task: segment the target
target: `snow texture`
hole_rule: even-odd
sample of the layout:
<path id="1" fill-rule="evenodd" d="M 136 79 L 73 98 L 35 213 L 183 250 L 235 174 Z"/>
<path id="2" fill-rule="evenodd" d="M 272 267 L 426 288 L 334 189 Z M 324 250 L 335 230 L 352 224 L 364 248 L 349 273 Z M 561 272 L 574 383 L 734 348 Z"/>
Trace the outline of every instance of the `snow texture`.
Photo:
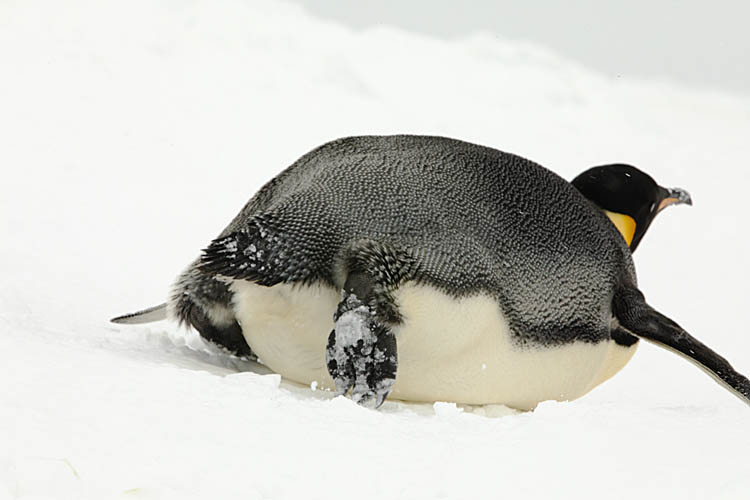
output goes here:
<path id="1" fill-rule="evenodd" d="M 378 412 L 361 408 L 348 399 L 288 383 L 256 364 L 227 356 L 167 322 L 138 327 L 111 325 L 108 318 L 165 301 L 170 283 L 262 184 L 306 151 L 334 137 L 357 134 L 414 133 L 452 136 L 527 156 L 570 179 L 590 165 L 628 161 L 648 171 L 661 185 L 688 188 L 696 206 L 670 208 L 658 217 L 635 256 L 641 288 L 651 302 L 746 373 L 750 372 L 750 337 L 746 321 L 749 241 L 746 229 L 750 108 L 747 98 L 639 80 L 607 79 L 544 49 L 481 34 L 446 42 L 383 27 L 355 32 L 313 18 L 296 6 L 268 1 L 3 2 L 0 6 L 0 153 L 2 161 L 0 208 L 0 353 L 0 498 L 242 498 L 246 499 L 357 498 L 746 498 L 750 483 L 750 410 L 690 363 L 652 345 L 642 345 L 629 367 L 578 402 L 542 404 L 533 414 L 501 408 L 386 402 Z"/>
<path id="2" fill-rule="evenodd" d="M 374 344 L 376 339 L 369 326 L 370 320 L 370 314 L 369 309 L 358 301 L 354 295 L 350 295 L 346 303 L 355 302 L 361 304 L 345 312 L 340 315 L 335 324 L 335 333 L 336 345 L 342 347 L 349 347 L 355 345 L 359 340 L 363 340 L 367 344 Z"/>
<path id="3" fill-rule="evenodd" d="M 367 325 L 367 320 L 369 313 L 366 307 L 363 306 L 359 308 L 345 313 L 339 318 L 335 328 L 336 336 L 336 346 L 349 347 L 355 345 L 358 340 L 363 340 L 367 346 L 375 342 L 375 336 L 369 329 Z"/>

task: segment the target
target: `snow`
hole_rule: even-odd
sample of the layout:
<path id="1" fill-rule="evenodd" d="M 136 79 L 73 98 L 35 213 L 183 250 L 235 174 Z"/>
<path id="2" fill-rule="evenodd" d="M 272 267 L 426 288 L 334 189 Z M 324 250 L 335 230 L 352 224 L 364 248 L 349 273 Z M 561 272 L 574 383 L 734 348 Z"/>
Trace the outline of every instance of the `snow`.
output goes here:
<path id="1" fill-rule="evenodd" d="M 575 403 L 544 403 L 534 412 L 388 402 L 376 412 L 328 392 L 290 384 L 253 363 L 235 359 L 203 344 L 196 335 L 163 322 L 141 327 L 110 325 L 110 317 L 163 302 L 176 275 L 209 243 L 261 185 L 303 153 L 332 137 L 367 133 L 424 133 L 457 137 L 530 157 L 570 179 L 589 165 L 628 161 L 648 171 L 661 185 L 688 188 L 696 206 L 670 208 L 658 217 L 635 256 L 640 282 L 648 300 L 747 374 L 750 370 L 750 339 L 746 322 L 749 240 L 746 229 L 750 100 L 728 94 L 695 91 L 662 82 L 605 78 L 548 50 L 480 34 L 449 43 L 385 27 L 356 32 L 314 18 L 293 5 L 271 1 L 4 2 L 0 8 L 0 153 L 1 157 L 0 252 L 0 498 L 411 498 L 524 497 L 631 498 L 636 497 L 745 498 L 750 484 L 748 408 L 688 362 L 652 345 L 642 345 L 633 362 L 614 378 Z"/>
<path id="2" fill-rule="evenodd" d="M 370 316 L 370 310 L 359 302 L 355 295 L 350 295 L 347 300 L 347 305 L 351 305 L 353 309 L 348 310 L 339 316 L 335 326 L 336 338 L 336 345 L 342 348 L 349 347 L 356 345 L 359 340 L 364 340 L 366 344 L 374 344 L 376 340 L 375 336 L 370 330 L 369 326 Z"/>

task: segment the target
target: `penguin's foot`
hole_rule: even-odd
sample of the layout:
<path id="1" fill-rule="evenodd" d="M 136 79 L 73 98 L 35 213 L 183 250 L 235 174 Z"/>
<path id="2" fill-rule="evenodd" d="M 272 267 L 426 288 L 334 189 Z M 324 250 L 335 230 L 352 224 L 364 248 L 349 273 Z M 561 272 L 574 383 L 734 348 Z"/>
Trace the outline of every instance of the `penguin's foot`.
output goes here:
<path id="1" fill-rule="evenodd" d="M 334 381 L 337 395 L 345 395 L 351 390 L 351 398 L 359 404 L 367 407 L 376 408 L 382 404 L 389 393 L 396 377 L 397 365 L 397 346 L 395 337 L 389 328 L 376 319 L 376 314 L 353 293 L 347 293 L 335 313 L 335 326 L 329 337 L 326 353 L 327 368 Z"/>

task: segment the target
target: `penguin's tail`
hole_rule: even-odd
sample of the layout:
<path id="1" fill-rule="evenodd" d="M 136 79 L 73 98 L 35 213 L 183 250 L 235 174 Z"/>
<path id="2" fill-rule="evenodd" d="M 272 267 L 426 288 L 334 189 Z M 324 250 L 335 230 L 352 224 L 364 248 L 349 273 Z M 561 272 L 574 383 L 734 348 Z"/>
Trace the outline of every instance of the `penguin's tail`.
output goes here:
<path id="1" fill-rule="evenodd" d="M 149 323 L 166 319 L 167 317 L 167 304 L 163 303 L 137 312 L 122 315 L 109 320 L 113 323 L 122 324 L 138 324 Z"/>
<path id="2" fill-rule="evenodd" d="M 617 290 L 613 300 L 613 312 L 620 325 L 634 335 L 674 352 L 695 364 L 745 402 L 750 405 L 750 381 L 732 367 L 728 361 L 688 333 L 672 320 L 657 311 L 647 304 L 643 295 L 636 287 L 624 287 Z"/>

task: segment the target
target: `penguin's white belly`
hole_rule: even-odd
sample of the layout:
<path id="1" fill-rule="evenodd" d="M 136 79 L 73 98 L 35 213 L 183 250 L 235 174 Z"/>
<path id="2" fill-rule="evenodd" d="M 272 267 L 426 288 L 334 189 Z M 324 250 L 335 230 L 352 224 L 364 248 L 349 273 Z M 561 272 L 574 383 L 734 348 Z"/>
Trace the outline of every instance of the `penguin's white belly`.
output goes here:
<path id="1" fill-rule="evenodd" d="M 518 347 L 511 339 L 508 323 L 495 300 L 485 295 L 455 299 L 431 287 L 407 283 L 393 293 L 404 323 L 395 329 L 398 352 L 397 378 L 389 397 L 409 401 L 446 401 L 469 404 L 501 404 L 520 409 L 533 409 L 540 401 L 576 399 L 616 373 L 630 360 L 638 344 L 624 348 L 609 340 L 597 344 L 579 343 L 550 347 Z M 317 382 L 319 387 L 332 389 L 334 384 L 326 369 L 325 354 L 328 337 L 334 326 L 333 315 L 340 300 L 340 294 L 328 287 L 282 284 L 266 287 L 244 281 L 233 281 L 234 310 L 247 342 L 263 363 L 286 378 L 305 384 Z"/>

